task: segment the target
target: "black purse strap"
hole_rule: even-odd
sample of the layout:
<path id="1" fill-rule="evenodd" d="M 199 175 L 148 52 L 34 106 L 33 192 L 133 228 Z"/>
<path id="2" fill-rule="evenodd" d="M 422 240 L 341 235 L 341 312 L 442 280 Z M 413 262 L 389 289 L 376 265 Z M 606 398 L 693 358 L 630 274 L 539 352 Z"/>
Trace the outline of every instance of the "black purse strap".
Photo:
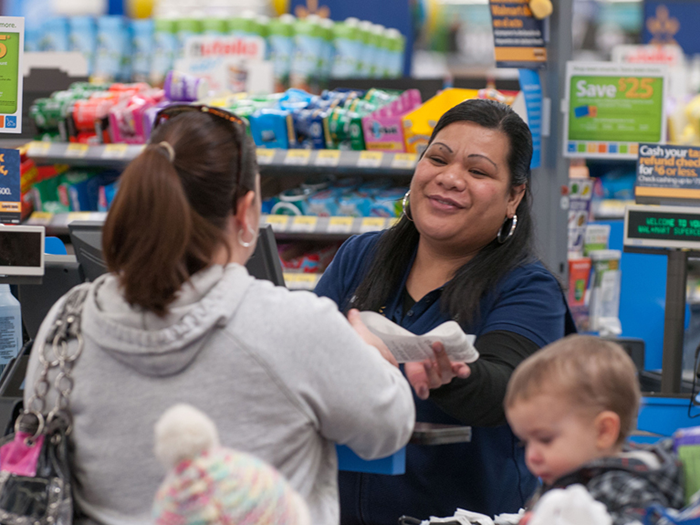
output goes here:
<path id="1" fill-rule="evenodd" d="M 90 288 L 90 284 L 84 284 L 74 288 L 67 296 L 61 309 L 50 329 L 39 353 L 39 360 L 43 367 L 35 383 L 33 393 L 22 414 L 16 421 L 15 430 L 30 433 L 36 436 L 48 431 L 51 435 L 55 430 L 60 430 L 67 435 L 71 432 L 72 422 L 69 404 L 69 400 L 74 384 L 72 370 L 83 349 L 84 344 L 80 329 L 83 306 Z M 51 410 L 47 410 L 47 398 L 53 384 L 57 393 L 55 403 Z M 52 383 L 48 377 L 52 369 L 57 369 L 58 373 Z M 77 345 L 69 345 L 70 340 L 77 340 Z"/>

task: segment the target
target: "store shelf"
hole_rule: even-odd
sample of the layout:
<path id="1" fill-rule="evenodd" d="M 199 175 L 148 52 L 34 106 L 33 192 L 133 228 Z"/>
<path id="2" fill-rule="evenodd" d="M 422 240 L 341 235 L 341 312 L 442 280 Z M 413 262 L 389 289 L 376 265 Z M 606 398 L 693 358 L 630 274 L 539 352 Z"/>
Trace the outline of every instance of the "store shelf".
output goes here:
<path id="1" fill-rule="evenodd" d="M 330 170 L 339 173 L 345 172 L 402 176 L 411 177 L 418 157 L 411 153 L 386 153 L 378 151 L 303 150 L 297 149 L 286 150 L 278 149 L 257 149 L 258 162 L 262 174 L 282 176 L 297 173 L 326 173 Z M 39 164 L 67 164 L 78 167 L 123 168 L 143 150 L 143 145 L 112 144 L 96 146 L 72 143 L 54 143 L 34 141 L 28 144 L 27 155 Z"/>
<path id="2" fill-rule="evenodd" d="M 285 272 L 283 273 L 286 287 L 291 290 L 306 290 L 313 291 L 322 274 L 318 273 L 307 273 Z"/>
<path id="3" fill-rule="evenodd" d="M 342 240 L 354 235 L 375 231 L 380 231 L 391 227 L 398 220 L 394 218 L 370 217 L 359 218 L 347 217 L 287 216 L 283 215 L 266 215 L 261 218 L 261 224 L 267 224 L 271 225 L 277 239 L 282 240 L 294 239 L 315 240 Z"/>
<path id="4" fill-rule="evenodd" d="M 263 215 L 260 221 L 261 225 L 271 224 L 277 239 L 284 240 L 296 239 L 303 240 L 342 240 L 352 235 L 383 230 L 392 226 L 397 219 L 393 218 L 370 217 L 364 218 L 338 217 L 291 216 L 281 215 Z M 107 214 L 103 212 L 77 212 L 53 214 L 44 212 L 35 212 L 27 219 L 27 224 L 45 226 L 47 235 L 68 235 L 68 224 L 74 220 L 104 221 Z"/>

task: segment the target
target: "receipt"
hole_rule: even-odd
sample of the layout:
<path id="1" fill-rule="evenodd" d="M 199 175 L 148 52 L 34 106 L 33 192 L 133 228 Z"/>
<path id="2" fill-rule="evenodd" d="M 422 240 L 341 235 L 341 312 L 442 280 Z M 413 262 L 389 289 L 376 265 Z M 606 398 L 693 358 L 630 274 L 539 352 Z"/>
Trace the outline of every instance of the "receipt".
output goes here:
<path id="1" fill-rule="evenodd" d="M 371 332 L 378 336 L 386 345 L 399 363 L 421 361 L 435 357 L 431 345 L 438 341 L 442 343 L 451 361 L 471 363 L 478 359 L 479 353 L 473 345 L 476 336 L 465 334 L 456 321 L 447 321 L 423 335 L 415 335 L 376 312 L 362 311 L 360 315 L 362 320 Z"/>

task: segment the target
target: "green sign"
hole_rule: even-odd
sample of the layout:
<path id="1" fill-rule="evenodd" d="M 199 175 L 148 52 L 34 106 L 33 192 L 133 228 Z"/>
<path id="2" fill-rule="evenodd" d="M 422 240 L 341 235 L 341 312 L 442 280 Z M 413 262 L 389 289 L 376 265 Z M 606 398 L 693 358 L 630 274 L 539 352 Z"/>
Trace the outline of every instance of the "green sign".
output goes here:
<path id="1" fill-rule="evenodd" d="M 698 249 L 700 245 L 700 209 L 696 208 L 673 206 L 629 206 L 626 211 L 624 234 L 624 245 L 657 248 L 677 248 Z"/>
<path id="2" fill-rule="evenodd" d="M 18 17 L 0 17 L 0 133 L 21 133 L 22 127 L 22 108 L 23 78 L 22 69 L 24 42 L 24 18 Z"/>
<path id="3" fill-rule="evenodd" d="M 18 105 L 18 84 L 19 62 L 19 49 L 20 37 L 19 33 L 6 33 L 0 32 L 0 114 L 12 114 L 16 113 Z"/>
<path id="4" fill-rule="evenodd" d="M 665 71 L 659 66 L 635 65 L 604 63 L 597 64 L 569 63 L 567 79 L 567 96 L 564 153 L 568 157 L 636 158 L 639 142 L 656 143 L 665 141 L 664 95 L 665 91 Z"/>

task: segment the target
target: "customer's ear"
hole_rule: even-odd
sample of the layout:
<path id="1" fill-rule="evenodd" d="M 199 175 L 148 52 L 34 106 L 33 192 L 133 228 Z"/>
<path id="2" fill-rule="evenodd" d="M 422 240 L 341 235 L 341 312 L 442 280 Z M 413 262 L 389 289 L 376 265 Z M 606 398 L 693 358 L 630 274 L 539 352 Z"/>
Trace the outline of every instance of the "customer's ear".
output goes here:
<path id="1" fill-rule="evenodd" d="M 615 447 L 620 433 L 620 416 L 614 412 L 609 410 L 605 410 L 597 415 L 594 421 L 597 437 L 596 445 L 599 450 L 607 450 Z"/>

